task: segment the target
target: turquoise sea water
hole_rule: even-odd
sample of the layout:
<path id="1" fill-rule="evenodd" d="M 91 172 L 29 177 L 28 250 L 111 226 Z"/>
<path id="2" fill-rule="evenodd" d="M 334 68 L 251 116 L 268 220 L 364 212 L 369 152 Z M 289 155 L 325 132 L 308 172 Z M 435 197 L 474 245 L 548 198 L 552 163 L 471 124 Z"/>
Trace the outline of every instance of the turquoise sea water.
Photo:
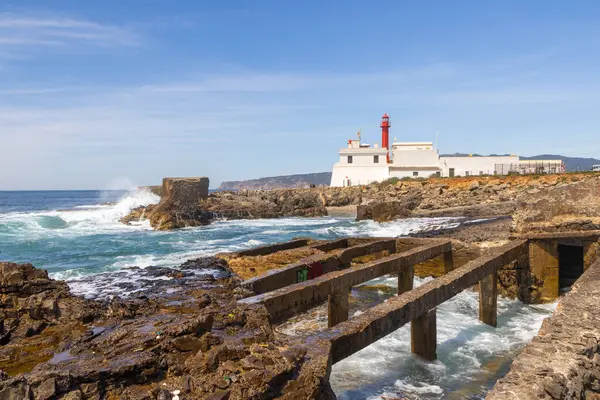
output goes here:
<path id="1" fill-rule="evenodd" d="M 422 230 L 456 226 L 458 220 L 449 218 L 409 219 L 380 224 L 370 221 L 357 222 L 352 219 L 327 217 L 298 219 L 220 221 L 211 225 L 168 232 L 154 232 L 145 221 L 127 227 L 118 220 L 133 208 L 158 201 L 156 196 L 144 191 L 123 192 L 104 191 L 58 192 L 0 192 L 0 261 L 30 262 L 37 267 L 47 269 L 52 277 L 66 280 L 74 293 L 95 298 L 104 298 L 115 294 L 128 296 L 143 268 L 153 265 L 174 267 L 191 258 L 291 239 L 298 236 L 328 239 L 344 236 L 399 236 Z M 432 364 L 421 363 L 410 355 L 408 326 L 403 328 L 334 366 L 331 382 L 340 399 L 381 399 L 383 394 L 389 398 L 481 398 L 494 380 L 507 369 L 505 364 L 536 334 L 543 318 L 551 312 L 553 306 L 526 307 L 517 301 L 500 299 L 499 329 L 481 325 L 477 319 L 477 297 L 475 293 L 464 292 L 440 307 L 438 311 L 438 335 L 440 360 Z M 383 277 L 377 282 L 395 287 L 394 279 Z M 301 327 L 305 320 L 291 327 L 292 331 Z M 324 321 L 324 313 L 316 318 Z M 136 266 L 142 269 L 129 269 Z"/>

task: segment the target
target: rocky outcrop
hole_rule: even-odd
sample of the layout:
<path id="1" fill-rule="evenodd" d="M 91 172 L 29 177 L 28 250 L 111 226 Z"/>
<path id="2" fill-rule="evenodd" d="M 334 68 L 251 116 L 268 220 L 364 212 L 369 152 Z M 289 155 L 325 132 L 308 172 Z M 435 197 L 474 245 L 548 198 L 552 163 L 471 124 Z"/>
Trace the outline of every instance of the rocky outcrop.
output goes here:
<path id="1" fill-rule="evenodd" d="M 514 214 L 515 230 L 519 232 L 537 231 L 556 232 L 578 230 L 600 230 L 600 178 L 594 177 L 585 181 L 569 184 L 561 184 L 548 188 L 535 189 L 522 194 L 517 199 L 517 208 Z"/>
<path id="2" fill-rule="evenodd" d="M 381 222 L 409 216 L 414 217 L 473 217 L 482 218 L 511 215 L 517 210 L 517 197 L 523 200 L 542 191 L 557 187 L 561 188 L 580 181 L 584 183 L 594 179 L 594 175 L 584 174 L 571 174 L 567 175 L 487 177 L 457 178 L 434 178 L 418 181 L 401 181 L 389 184 L 381 183 L 379 187 L 367 186 L 362 194 L 363 200 L 357 211 L 358 219 L 373 219 Z"/>
<path id="3" fill-rule="evenodd" d="M 328 215 L 321 193 L 315 190 L 288 190 L 261 191 L 217 192 L 204 197 L 199 193 L 189 190 L 182 192 L 165 190 L 160 202 L 157 206 L 139 207 L 123 218 L 121 222 L 128 223 L 144 218 L 149 219 L 152 226 L 158 230 L 166 230 L 192 226 L 205 225 L 217 219 L 247 219 L 293 217 L 311 217 Z M 181 179 L 178 183 L 183 184 L 187 180 Z"/>
<path id="4" fill-rule="evenodd" d="M 421 198 L 417 196 L 407 198 L 400 201 L 378 202 L 366 205 L 361 205 L 357 207 L 357 220 L 373 220 L 379 222 L 383 222 L 411 216 L 415 208 L 419 205 Z"/>
<path id="5" fill-rule="evenodd" d="M 203 199 L 208 198 L 209 188 L 209 179 L 205 177 L 201 178 L 163 178 L 161 201 L 152 210 L 149 214 L 149 218 L 152 225 L 158 229 L 171 229 L 183 226 L 188 226 L 203 225 L 209 223 L 211 219 L 211 214 L 203 212 L 198 207 L 198 203 Z"/>
<path id="6" fill-rule="evenodd" d="M 0 263 L 0 358 L 3 362 L 2 369 L 6 372 L 19 372 L 42 361 L 49 360 L 57 347 L 69 339 L 73 332 L 79 330 L 84 324 L 89 323 L 103 315 L 103 310 L 97 303 L 72 296 L 67 285 L 63 282 L 50 279 L 46 271 L 36 269 L 30 264 Z"/>
<path id="7" fill-rule="evenodd" d="M 525 348 L 514 361 L 508 374 L 498 381 L 486 398 L 491 400 L 552 399 L 591 399 L 600 398 L 600 310 L 597 305 L 600 294 L 600 261 L 588 269 L 560 302 L 554 314 L 544 322 L 537 336 Z"/>
<path id="8" fill-rule="evenodd" d="M 27 264 L 0 263 L 0 289 L 2 297 L 3 343 L 0 350 L 0 399 L 228 399 L 232 400 L 280 398 L 294 400 L 335 398 L 327 381 L 330 365 L 328 343 L 315 343 L 309 347 L 284 336 L 275 337 L 265 309 L 260 306 L 242 306 L 235 301 L 245 295 L 236 278 L 227 276 L 228 270 L 225 261 L 214 258 L 204 258 L 188 262 L 175 269 L 150 267 L 139 271 L 141 281 L 146 276 L 153 277 L 156 284 L 127 298 L 102 301 L 85 300 L 71 295 L 65 283 L 49 279 L 45 271 L 38 270 Z M 205 273 L 216 270 L 221 271 L 221 279 Z"/>

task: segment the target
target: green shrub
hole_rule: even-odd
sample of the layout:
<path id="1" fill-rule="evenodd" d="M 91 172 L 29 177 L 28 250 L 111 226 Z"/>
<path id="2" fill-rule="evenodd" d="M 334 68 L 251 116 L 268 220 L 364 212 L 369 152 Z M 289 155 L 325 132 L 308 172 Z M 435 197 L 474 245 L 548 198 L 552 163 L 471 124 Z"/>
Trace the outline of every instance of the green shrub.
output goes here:
<path id="1" fill-rule="evenodd" d="M 393 177 L 383 181 L 379 184 L 381 189 L 382 188 L 392 185 L 395 185 L 400 181 L 399 178 L 395 177 Z"/>

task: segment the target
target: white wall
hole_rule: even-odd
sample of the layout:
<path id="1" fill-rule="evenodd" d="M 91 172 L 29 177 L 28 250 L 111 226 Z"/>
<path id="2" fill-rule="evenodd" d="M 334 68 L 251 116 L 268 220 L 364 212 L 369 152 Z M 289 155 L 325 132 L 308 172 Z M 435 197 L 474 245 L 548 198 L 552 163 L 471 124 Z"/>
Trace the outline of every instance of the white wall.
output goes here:
<path id="1" fill-rule="evenodd" d="M 427 150 L 407 150 L 395 148 L 393 152 L 393 165 L 396 166 L 408 167 L 412 166 L 431 167 L 439 167 L 440 164 L 438 155 L 436 150 L 431 149 Z"/>
<path id="2" fill-rule="evenodd" d="M 346 165 L 350 165 L 371 166 L 381 164 L 386 165 L 386 151 L 376 153 L 345 153 L 344 155 L 340 155 L 340 159 L 339 164 Z M 348 164 L 348 156 L 352 156 L 352 164 Z M 379 162 L 377 163 L 374 162 L 375 159 L 374 156 L 379 156 Z"/>
<path id="3" fill-rule="evenodd" d="M 443 176 L 447 177 L 450 176 L 449 170 L 454 167 L 454 176 L 465 176 L 469 175 L 474 176 L 482 174 L 487 175 L 494 175 L 496 164 L 504 164 L 519 163 L 519 156 L 488 156 L 482 157 L 474 156 L 472 157 L 440 157 L 440 162 L 443 172 Z"/>
<path id="4" fill-rule="evenodd" d="M 430 169 L 419 169 L 419 167 L 415 167 L 414 169 L 410 170 L 406 170 L 404 169 L 400 170 L 396 170 L 391 168 L 389 173 L 390 177 L 405 178 L 405 177 L 412 178 L 428 178 L 432 175 L 435 175 L 437 171 Z M 418 174 L 416 177 L 413 172 L 417 172 Z"/>
<path id="5" fill-rule="evenodd" d="M 365 185 L 374 182 L 380 182 L 389 178 L 389 168 L 384 159 L 383 161 L 378 167 L 377 164 L 369 166 L 336 163 L 333 167 L 331 186 L 338 187 L 346 186 L 349 179 L 351 186 Z"/>

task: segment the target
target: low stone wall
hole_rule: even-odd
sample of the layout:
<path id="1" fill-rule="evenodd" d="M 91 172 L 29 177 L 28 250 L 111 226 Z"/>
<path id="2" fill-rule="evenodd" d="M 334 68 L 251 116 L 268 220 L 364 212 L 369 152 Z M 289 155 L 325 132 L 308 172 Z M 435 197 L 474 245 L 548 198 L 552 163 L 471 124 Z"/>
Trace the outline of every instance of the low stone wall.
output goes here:
<path id="1" fill-rule="evenodd" d="M 508 374 L 498 381 L 486 398 L 492 400 L 551 399 L 585 399 L 600 398 L 600 306 L 600 259 L 589 268 L 563 298 L 552 316 L 544 321 L 539 333 L 514 361 Z"/>

